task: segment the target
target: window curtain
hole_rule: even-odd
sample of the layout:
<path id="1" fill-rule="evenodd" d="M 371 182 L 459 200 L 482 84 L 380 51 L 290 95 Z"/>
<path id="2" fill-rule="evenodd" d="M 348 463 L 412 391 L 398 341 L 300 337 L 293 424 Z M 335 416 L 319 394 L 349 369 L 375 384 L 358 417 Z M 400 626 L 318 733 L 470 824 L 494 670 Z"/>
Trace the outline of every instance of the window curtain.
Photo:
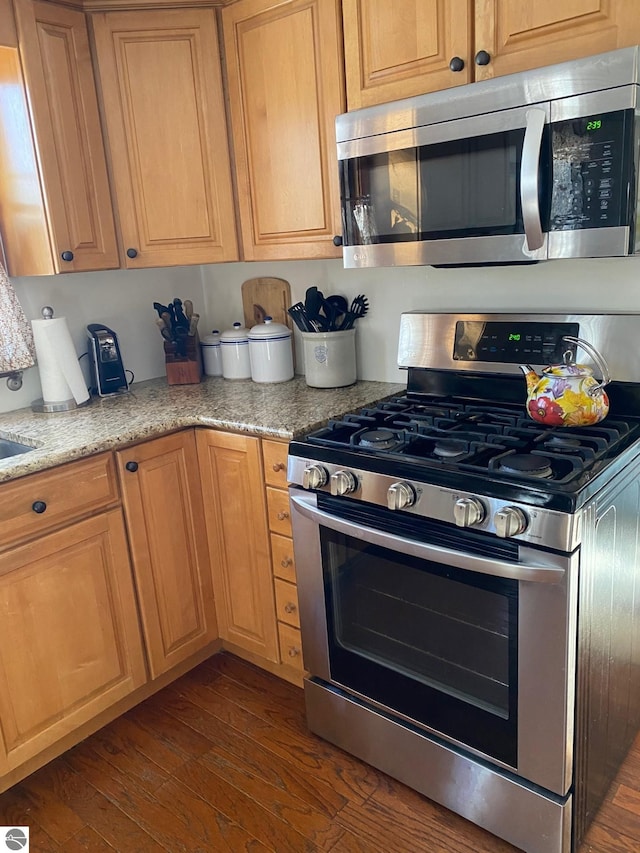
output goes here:
<path id="1" fill-rule="evenodd" d="M 23 311 L 14 289 L 2 264 L 0 262 L 0 374 L 23 370 L 35 365 L 35 351 L 32 328 Z"/>

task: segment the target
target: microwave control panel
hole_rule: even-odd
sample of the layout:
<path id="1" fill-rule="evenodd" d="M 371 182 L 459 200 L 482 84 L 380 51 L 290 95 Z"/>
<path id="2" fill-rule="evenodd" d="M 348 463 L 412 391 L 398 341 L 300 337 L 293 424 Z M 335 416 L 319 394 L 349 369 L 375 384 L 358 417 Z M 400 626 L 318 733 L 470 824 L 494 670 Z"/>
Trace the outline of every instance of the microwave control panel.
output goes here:
<path id="1" fill-rule="evenodd" d="M 577 337 L 579 333 L 579 323 L 513 322 L 501 322 L 457 321 L 455 331 L 453 360 L 519 364 L 523 362 L 537 364 L 562 363 L 564 353 L 570 351 L 575 357 L 575 344 L 563 340 L 563 336 L 568 335 Z"/>
<path id="2" fill-rule="evenodd" d="M 633 109 L 611 112 L 553 123 L 551 136 L 553 169 L 550 230 L 557 231 L 628 225 L 627 202 L 633 160 L 630 135 L 633 128 Z"/>

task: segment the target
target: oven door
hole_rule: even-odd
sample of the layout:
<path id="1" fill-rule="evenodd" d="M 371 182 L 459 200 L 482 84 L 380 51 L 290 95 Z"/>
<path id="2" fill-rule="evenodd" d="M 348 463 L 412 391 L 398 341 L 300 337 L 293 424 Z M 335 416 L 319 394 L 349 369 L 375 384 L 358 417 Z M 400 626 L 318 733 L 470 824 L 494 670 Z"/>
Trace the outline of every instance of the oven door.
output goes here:
<path id="1" fill-rule="evenodd" d="M 571 783 L 575 669 L 577 556 L 557 555 L 487 536 L 484 541 L 466 531 L 376 507 L 291 489 L 291 506 L 305 665 L 312 680 L 320 680 L 364 701 L 370 707 L 509 770 L 564 797 Z"/>
<path id="2" fill-rule="evenodd" d="M 344 267 L 533 261 L 546 258 L 550 178 L 549 103 L 529 108 L 516 108 L 338 143 L 343 227 Z"/>

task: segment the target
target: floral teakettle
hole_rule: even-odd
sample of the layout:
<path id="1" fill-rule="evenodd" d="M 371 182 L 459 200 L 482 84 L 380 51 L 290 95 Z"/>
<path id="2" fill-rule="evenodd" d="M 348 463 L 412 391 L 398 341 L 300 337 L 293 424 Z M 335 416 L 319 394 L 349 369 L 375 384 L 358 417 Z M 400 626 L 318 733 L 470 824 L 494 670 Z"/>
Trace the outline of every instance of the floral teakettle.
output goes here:
<path id="1" fill-rule="evenodd" d="M 593 372 L 588 366 L 574 363 L 571 349 L 564 353 L 564 364 L 545 367 L 539 377 L 530 365 L 520 365 L 525 375 L 527 386 L 527 411 L 530 417 L 540 423 L 550 426 L 560 426 L 579 427 L 596 424 L 605 418 L 609 409 L 608 397 L 603 388 L 610 380 L 608 369 L 604 359 L 592 345 L 581 339 L 565 335 L 562 340 L 577 344 L 589 354 L 601 373 L 603 379 L 599 382 L 592 376 Z"/>

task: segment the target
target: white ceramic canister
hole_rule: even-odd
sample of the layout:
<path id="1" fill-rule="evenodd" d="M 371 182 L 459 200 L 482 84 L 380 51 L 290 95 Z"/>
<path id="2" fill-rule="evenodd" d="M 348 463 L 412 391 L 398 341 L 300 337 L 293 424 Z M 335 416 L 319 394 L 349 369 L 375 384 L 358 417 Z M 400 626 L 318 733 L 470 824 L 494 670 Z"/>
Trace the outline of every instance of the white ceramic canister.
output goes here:
<path id="1" fill-rule="evenodd" d="M 249 349 L 252 380 L 259 383 L 278 383 L 293 380 L 294 372 L 292 345 L 292 332 L 287 326 L 274 322 L 268 315 L 262 323 L 253 326 L 249 332 Z"/>
<path id="2" fill-rule="evenodd" d="M 355 329 L 338 331 L 311 333 L 302 332 L 305 367 L 305 381 L 308 386 L 322 388 L 334 388 L 347 386 L 355 383 L 357 378 L 355 343 Z"/>
<path id="3" fill-rule="evenodd" d="M 222 376 L 223 372 L 222 367 L 222 360 L 220 334 L 219 330 L 214 330 L 209 334 L 202 337 L 201 344 L 201 348 L 203 360 L 204 373 L 208 376 Z"/>
<path id="4" fill-rule="evenodd" d="M 241 323 L 235 322 L 232 329 L 226 330 L 220 336 L 222 363 L 222 372 L 223 378 L 232 380 L 251 379 L 251 371 L 249 351 L 248 331 Z"/>

